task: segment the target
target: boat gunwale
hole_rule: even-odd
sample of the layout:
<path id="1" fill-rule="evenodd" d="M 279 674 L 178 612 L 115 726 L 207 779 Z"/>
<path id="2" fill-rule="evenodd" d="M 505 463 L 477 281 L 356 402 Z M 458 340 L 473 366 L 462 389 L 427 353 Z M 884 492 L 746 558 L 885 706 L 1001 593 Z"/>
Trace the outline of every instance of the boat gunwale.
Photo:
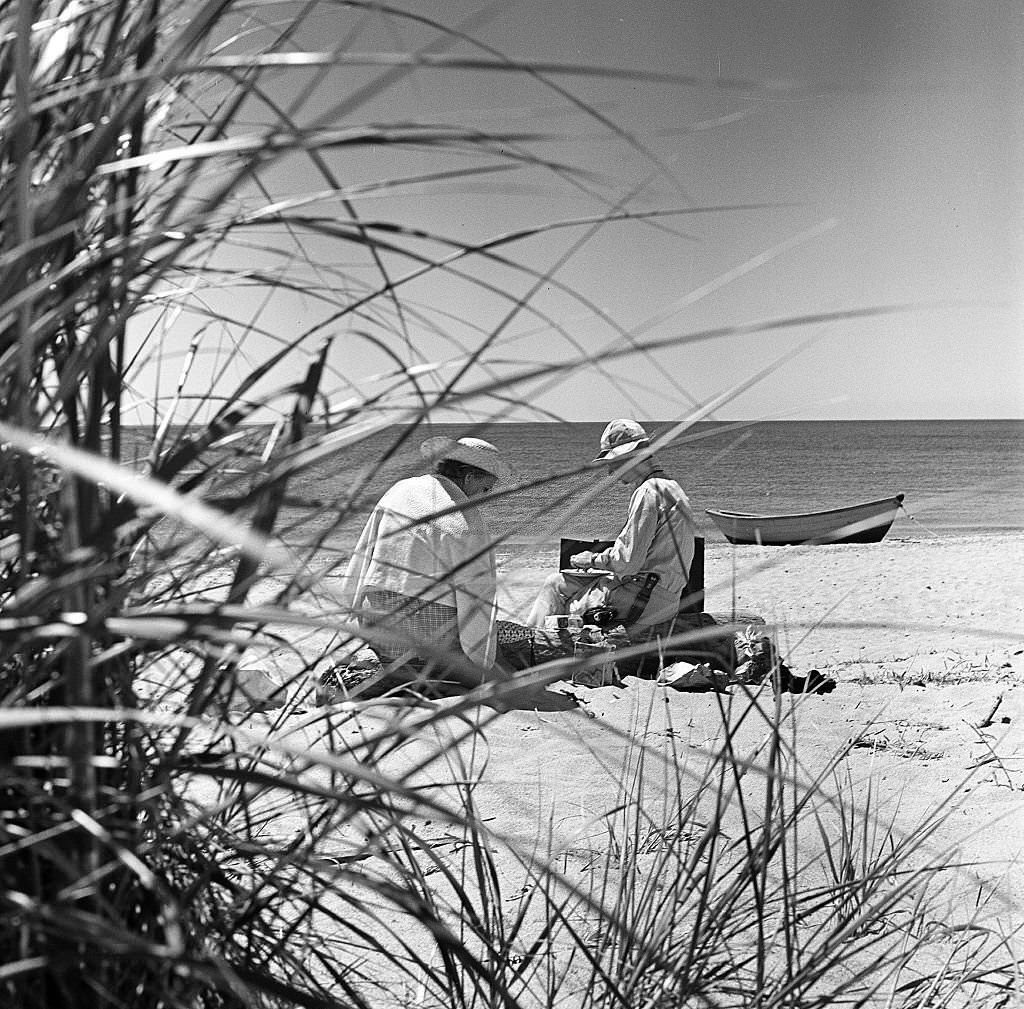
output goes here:
<path id="1" fill-rule="evenodd" d="M 705 513 L 714 516 L 725 518 L 768 520 L 805 519 L 849 512 L 871 507 L 892 504 L 897 509 L 901 506 L 904 499 L 904 493 L 899 493 L 891 496 L 851 505 L 842 506 L 834 508 L 806 512 L 786 513 L 759 513 L 732 511 L 727 511 L 718 509 L 706 508 Z"/>

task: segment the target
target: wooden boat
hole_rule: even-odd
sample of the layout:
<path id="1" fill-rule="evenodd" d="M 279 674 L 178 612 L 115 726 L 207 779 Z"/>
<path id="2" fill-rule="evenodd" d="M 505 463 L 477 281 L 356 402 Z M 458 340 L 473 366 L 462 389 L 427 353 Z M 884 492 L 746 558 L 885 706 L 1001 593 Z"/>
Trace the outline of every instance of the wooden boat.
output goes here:
<path id="1" fill-rule="evenodd" d="M 791 545 L 811 543 L 868 543 L 881 541 L 887 533 L 904 498 L 901 493 L 894 496 L 834 509 L 800 513 L 769 515 L 709 509 L 705 510 L 723 533 L 728 541 L 736 544 Z"/>

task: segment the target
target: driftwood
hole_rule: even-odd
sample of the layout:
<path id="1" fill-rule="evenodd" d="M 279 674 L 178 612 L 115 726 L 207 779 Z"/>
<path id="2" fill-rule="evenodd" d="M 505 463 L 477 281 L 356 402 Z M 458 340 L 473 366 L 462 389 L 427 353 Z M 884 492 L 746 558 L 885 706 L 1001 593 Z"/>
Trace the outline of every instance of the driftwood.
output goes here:
<path id="1" fill-rule="evenodd" d="M 981 720 L 974 722 L 974 727 L 980 729 L 989 727 L 994 724 L 995 715 L 1003 700 L 1003 694 L 999 693 L 988 712 Z"/>

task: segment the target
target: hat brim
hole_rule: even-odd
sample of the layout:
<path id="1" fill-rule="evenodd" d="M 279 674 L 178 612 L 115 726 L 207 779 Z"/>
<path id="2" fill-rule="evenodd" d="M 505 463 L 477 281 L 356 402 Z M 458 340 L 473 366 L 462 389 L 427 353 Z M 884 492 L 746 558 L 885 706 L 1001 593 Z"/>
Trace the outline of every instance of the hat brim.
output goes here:
<path id="1" fill-rule="evenodd" d="M 495 477 L 497 481 L 503 484 L 511 484 L 513 480 L 512 468 L 498 456 L 496 449 L 486 449 L 465 445 L 455 439 L 444 436 L 438 436 L 425 440 L 421 446 L 421 454 L 434 463 L 447 459 L 457 461 L 484 471 Z"/>
<path id="2" fill-rule="evenodd" d="M 648 437 L 614 446 L 601 452 L 593 459 L 591 463 L 605 463 L 624 459 L 650 447 L 650 441 Z"/>

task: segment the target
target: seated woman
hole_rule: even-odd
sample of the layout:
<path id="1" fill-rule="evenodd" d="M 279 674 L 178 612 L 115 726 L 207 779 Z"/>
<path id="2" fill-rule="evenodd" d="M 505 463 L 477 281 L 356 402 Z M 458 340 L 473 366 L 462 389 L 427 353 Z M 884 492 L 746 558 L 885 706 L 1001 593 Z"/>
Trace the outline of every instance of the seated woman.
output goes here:
<path id="1" fill-rule="evenodd" d="M 599 454 L 592 462 L 607 465 L 609 473 L 633 488 L 626 521 L 612 546 L 598 553 L 587 551 L 571 556 L 570 563 L 581 570 L 581 575 L 556 573 L 547 578 L 532 607 L 527 623 L 542 628 L 548 615 L 583 612 L 595 607 L 609 607 L 635 643 L 670 634 L 687 582 L 689 569 L 694 556 L 696 527 L 689 500 L 678 483 L 669 479 L 651 451 L 648 435 L 641 425 L 626 418 L 610 422 L 602 435 Z M 582 569 L 602 569 L 611 573 L 602 576 L 584 575 Z"/>
<path id="2" fill-rule="evenodd" d="M 397 481 L 379 500 L 362 530 L 342 583 L 341 598 L 366 632 L 367 642 L 384 664 L 408 665 L 426 677 L 439 670 L 464 685 L 475 686 L 488 676 L 503 675 L 497 668 L 499 628 L 508 642 L 531 640 L 531 631 L 497 620 L 496 574 L 492 535 L 476 499 L 488 494 L 499 481 L 508 482 L 512 473 L 495 446 L 479 438 L 439 438 L 427 439 L 420 452 L 435 465 L 433 472 Z"/>

